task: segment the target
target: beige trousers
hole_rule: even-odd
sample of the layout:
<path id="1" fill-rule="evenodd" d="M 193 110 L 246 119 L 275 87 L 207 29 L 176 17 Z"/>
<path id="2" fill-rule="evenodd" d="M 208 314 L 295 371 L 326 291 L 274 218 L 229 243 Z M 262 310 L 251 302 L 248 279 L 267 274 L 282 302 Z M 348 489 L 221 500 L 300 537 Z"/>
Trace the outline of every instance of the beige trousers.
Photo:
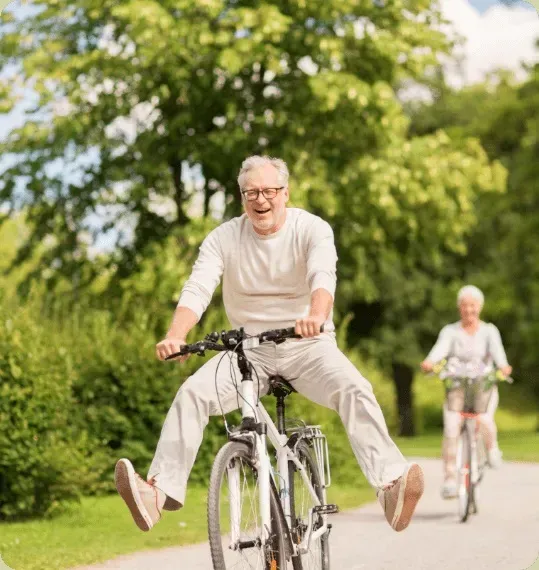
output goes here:
<path id="1" fill-rule="evenodd" d="M 289 340 L 281 344 L 267 343 L 245 353 L 259 375 L 261 396 L 268 392 L 268 377 L 277 374 L 288 380 L 298 392 L 316 403 L 334 410 L 339 414 L 360 467 L 371 485 L 377 489 L 401 476 L 407 464 L 404 458 L 389 435 L 383 415 L 374 395 L 371 385 L 338 348 L 333 334 L 327 333 L 311 339 Z M 148 475 L 169 497 L 183 504 L 189 475 L 195 460 L 210 415 L 220 415 L 222 407 L 226 413 L 239 408 L 239 399 L 231 374 L 232 365 L 238 386 L 242 378 L 233 354 L 232 363 L 226 354 L 219 366 L 222 354 L 218 354 L 207 362 L 181 386 L 167 415 Z M 254 374 L 255 389 L 257 382 Z"/>
<path id="2" fill-rule="evenodd" d="M 442 446 L 444 466 L 444 474 L 446 480 L 455 480 L 456 476 L 456 463 L 457 441 L 464 420 L 460 413 L 448 410 L 445 403 L 443 408 L 444 436 Z M 497 427 L 495 423 L 494 417 L 499 401 L 498 387 L 494 387 L 492 395 L 488 404 L 486 413 L 479 415 L 480 428 L 486 444 L 487 450 L 497 446 Z"/>

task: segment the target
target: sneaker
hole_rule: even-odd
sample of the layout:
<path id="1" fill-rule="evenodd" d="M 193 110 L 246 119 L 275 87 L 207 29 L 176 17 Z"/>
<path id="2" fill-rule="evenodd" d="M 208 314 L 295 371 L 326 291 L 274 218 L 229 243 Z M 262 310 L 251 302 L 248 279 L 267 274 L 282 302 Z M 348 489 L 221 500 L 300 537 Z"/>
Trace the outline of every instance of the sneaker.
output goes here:
<path id="1" fill-rule="evenodd" d="M 121 459 L 116 463 L 115 474 L 115 483 L 117 490 L 129 509 L 136 525 L 143 531 L 147 532 L 161 519 L 161 512 L 166 499 L 165 493 L 151 484 L 142 479 L 135 471 L 130 461 L 126 459 Z"/>
<path id="2" fill-rule="evenodd" d="M 423 493 L 424 489 L 424 482 L 423 471 L 419 465 L 412 463 L 406 469 L 403 475 L 399 478 L 383 488 L 378 495 L 379 502 L 384 510 L 387 521 L 395 531 L 399 532 L 407 528 L 410 522 L 417 504 Z"/>
<path id="3" fill-rule="evenodd" d="M 492 447 L 488 452 L 488 462 L 490 467 L 496 469 L 500 467 L 503 461 L 502 458 L 502 454 L 501 450 L 497 447 Z"/>
<path id="4" fill-rule="evenodd" d="M 441 489 L 441 495 L 443 499 L 453 499 L 457 497 L 457 485 L 455 481 L 451 480 L 446 480 Z"/>

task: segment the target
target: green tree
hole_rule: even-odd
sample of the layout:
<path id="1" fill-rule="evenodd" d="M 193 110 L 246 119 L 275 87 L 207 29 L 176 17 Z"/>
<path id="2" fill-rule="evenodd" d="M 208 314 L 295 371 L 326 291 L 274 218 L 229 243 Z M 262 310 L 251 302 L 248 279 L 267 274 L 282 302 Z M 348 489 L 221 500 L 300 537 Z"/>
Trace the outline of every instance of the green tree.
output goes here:
<path id="1" fill-rule="evenodd" d="M 349 193 L 342 195 L 336 225 L 340 241 L 342 280 L 340 306 L 343 311 L 352 311 L 355 316 L 350 328 L 351 335 L 391 373 L 396 388 L 400 435 L 413 435 L 415 431 L 412 392 L 413 373 L 424 356 L 425 337 L 432 337 L 439 323 L 436 311 L 447 299 L 446 286 L 454 291 L 455 274 L 452 260 L 467 253 L 466 242 L 477 220 L 476 205 L 478 196 L 503 191 L 505 184 L 505 171 L 499 163 L 491 163 L 476 139 L 465 139 L 455 144 L 444 132 L 440 131 L 432 135 L 397 141 L 375 157 L 363 158 L 362 181 L 351 183 Z"/>
<path id="2" fill-rule="evenodd" d="M 475 132 L 491 159 L 500 160 L 508 170 L 508 192 L 498 196 L 480 198 L 478 206 L 478 222 L 470 239 L 469 255 L 459 263 L 459 270 L 463 277 L 484 289 L 487 298 L 486 313 L 500 326 L 517 379 L 532 387 L 539 399 L 539 385 L 536 372 L 539 362 L 535 348 L 539 339 L 539 269 L 539 248 L 537 242 L 539 231 L 539 168 L 537 158 L 539 154 L 539 121 L 537 115 L 539 100 L 539 66 L 535 66 L 525 83 L 517 84 L 509 77 L 503 75 L 497 83 L 476 86 L 459 92 L 446 91 L 430 106 L 418 109 L 413 118 L 414 129 L 417 134 L 424 134 L 444 127 L 455 141 Z"/>
<path id="3" fill-rule="evenodd" d="M 14 164 L 2 173 L 0 200 L 16 208 L 22 203 L 27 207 L 31 234 L 26 247 L 20 248 L 17 263 L 47 237 L 49 246 L 41 268 L 52 267 L 71 276 L 84 262 L 93 218 L 109 216 L 104 228 L 119 245 L 111 261 L 118 264 L 121 276 L 131 273 L 143 248 L 168 236 L 174 228 L 188 223 L 192 176 L 197 169 L 203 179 L 203 212 L 208 215 L 213 194 L 224 193 L 229 215 L 240 211 L 235 178 L 242 158 L 256 152 L 267 152 L 288 159 L 296 180 L 295 201 L 301 204 L 309 192 L 323 192 L 327 180 L 339 180 L 342 170 L 359 168 L 358 158 L 384 147 L 402 127 L 402 115 L 392 87 L 406 77 L 420 78 L 426 66 L 434 65 L 437 52 L 446 48 L 446 38 L 430 26 L 440 20 L 429 0 L 354 1 L 237 2 L 213 0 L 201 3 L 190 0 L 153 1 L 35 0 L 36 14 L 20 22 L 5 10 L 0 43 L 0 69 L 14 65 L 18 75 L 2 79 L 3 111 L 8 112 L 22 86 L 36 91 L 39 100 L 24 126 L 13 131 L 0 147 L 2 153 L 14 156 Z M 130 133 L 120 128 L 128 117 L 134 120 Z M 76 165 L 76 174 L 66 178 L 67 166 Z"/>
<path id="4" fill-rule="evenodd" d="M 0 146 L 0 150 L 16 158 L 1 176 L 0 200 L 16 208 L 22 204 L 27 208 L 30 236 L 15 261 L 16 265 L 39 244 L 47 244 L 38 273 L 45 268 L 79 283 L 104 270 L 100 263 L 91 272 L 85 269 L 92 219 L 109 215 L 104 228 L 117 240 L 109 259 L 111 274 L 124 280 L 153 266 L 148 261 L 172 234 L 189 250 L 190 202 L 195 184 L 202 179 L 202 215 L 208 217 L 214 195 L 224 196 L 227 217 L 241 211 L 235 178 L 242 159 L 255 152 L 283 156 L 291 166 L 293 202 L 321 214 L 333 224 L 340 251 L 339 311 L 344 315 L 351 310 L 357 315 L 352 328 L 360 338 L 362 330 L 375 339 L 378 357 L 397 364 L 410 355 L 406 337 L 417 347 L 416 333 L 408 333 L 409 314 L 424 302 L 418 292 L 405 307 L 396 302 L 406 282 L 415 278 L 414 289 L 430 281 L 446 252 L 463 251 L 466 233 L 474 222 L 475 194 L 503 187 L 503 174 L 472 140 L 455 144 L 442 134 L 408 140 L 408 120 L 395 93 L 404 80 L 423 81 L 426 71 L 437 66 L 437 54 L 448 50 L 448 40 L 439 30 L 440 14 L 431 0 L 282 1 L 258 2 L 171 0 L 104 0 L 36 0 L 37 15 L 19 23 L 6 11 L 0 45 L 0 68 L 15 64 L 19 82 L 5 80 L 2 87 L 7 112 L 21 85 L 31 86 L 38 95 L 37 110 L 22 128 L 14 130 Z M 410 417 L 410 383 L 397 381 L 402 417 Z M 75 173 L 66 178 L 65 164 L 75 164 Z M 414 427 L 406 420 L 402 432 L 412 432 Z M 363 306 L 375 309 L 367 320 Z M 137 119 L 126 132 L 126 118 Z M 385 320 L 375 318 L 379 306 Z"/>

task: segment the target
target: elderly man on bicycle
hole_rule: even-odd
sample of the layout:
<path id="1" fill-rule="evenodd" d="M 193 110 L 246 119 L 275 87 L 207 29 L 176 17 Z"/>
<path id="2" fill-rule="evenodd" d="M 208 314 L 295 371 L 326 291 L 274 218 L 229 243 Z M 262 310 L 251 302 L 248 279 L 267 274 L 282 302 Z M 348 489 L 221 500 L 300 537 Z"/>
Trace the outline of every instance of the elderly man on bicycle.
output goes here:
<path id="1" fill-rule="evenodd" d="M 277 374 L 288 379 L 297 391 L 316 403 L 333 409 L 340 415 L 359 465 L 370 483 L 376 490 L 387 520 L 395 531 L 404 530 L 409 524 L 424 487 L 422 469 L 416 464 L 407 462 L 389 435 L 383 415 L 370 384 L 339 349 L 335 340 L 333 314 L 337 257 L 332 229 L 326 221 L 303 210 L 285 206 L 289 199 L 288 170 L 284 160 L 252 155 L 243 162 L 238 178 L 245 214 L 224 223 L 211 232 L 202 244 L 190 277 L 184 286 L 167 337 L 156 345 L 157 357 L 162 360 L 178 351 L 208 306 L 222 276 L 224 307 L 233 328 L 244 327 L 247 333 L 256 334 L 267 329 L 294 327 L 303 338 L 287 341 L 278 347 L 273 343 L 264 344 L 250 351 L 249 359 L 256 369 L 262 393 L 266 393 L 268 377 Z M 166 418 L 146 482 L 138 475 L 127 458 L 118 461 L 115 474 L 116 486 L 140 530 L 148 531 L 157 523 L 163 510 L 176 510 L 184 504 L 187 482 L 210 415 L 237 409 L 237 394 L 228 366 L 218 367 L 219 355 L 207 362 L 180 387 Z"/>

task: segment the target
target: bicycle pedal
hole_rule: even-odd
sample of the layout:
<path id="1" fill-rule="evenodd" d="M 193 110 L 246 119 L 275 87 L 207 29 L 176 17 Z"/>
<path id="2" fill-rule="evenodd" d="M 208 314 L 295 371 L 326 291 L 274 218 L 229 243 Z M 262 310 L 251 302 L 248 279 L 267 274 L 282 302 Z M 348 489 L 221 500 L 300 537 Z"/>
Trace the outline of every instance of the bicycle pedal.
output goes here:
<path id="1" fill-rule="evenodd" d="M 339 512 L 339 507 L 335 504 L 327 504 L 323 505 L 319 505 L 314 507 L 313 509 L 313 513 L 320 514 L 335 514 Z"/>

